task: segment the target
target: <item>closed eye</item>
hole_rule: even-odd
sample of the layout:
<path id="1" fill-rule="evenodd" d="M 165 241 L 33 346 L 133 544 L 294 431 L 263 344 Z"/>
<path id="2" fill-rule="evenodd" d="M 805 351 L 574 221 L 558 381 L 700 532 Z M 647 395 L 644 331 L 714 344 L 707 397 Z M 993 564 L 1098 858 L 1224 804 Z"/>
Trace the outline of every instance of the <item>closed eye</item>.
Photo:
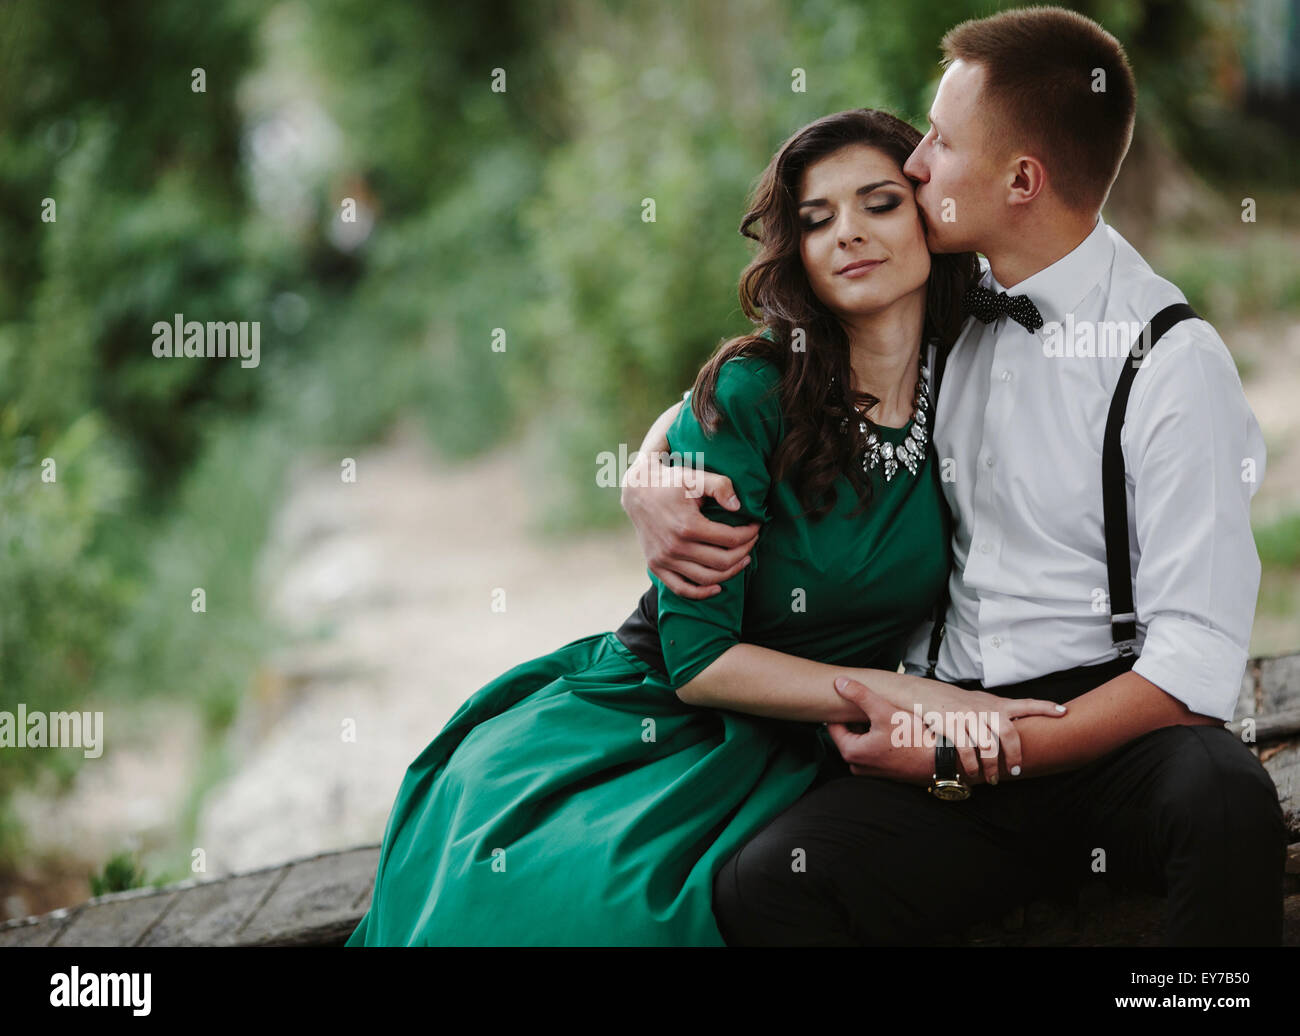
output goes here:
<path id="1" fill-rule="evenodd" d="M 891 200 L 877 205 L 864 207 L 865 211 L 873 213 L 884 213 L 896 208 L 901 204 L 901 200 L 897 198 L 892 198 Z M 809 231 L 817 229 L 832 221 L 833 217 L 826 217 L 828 218 L 815 222 L 804 221 L 802 225 L 804 229 Z"/>

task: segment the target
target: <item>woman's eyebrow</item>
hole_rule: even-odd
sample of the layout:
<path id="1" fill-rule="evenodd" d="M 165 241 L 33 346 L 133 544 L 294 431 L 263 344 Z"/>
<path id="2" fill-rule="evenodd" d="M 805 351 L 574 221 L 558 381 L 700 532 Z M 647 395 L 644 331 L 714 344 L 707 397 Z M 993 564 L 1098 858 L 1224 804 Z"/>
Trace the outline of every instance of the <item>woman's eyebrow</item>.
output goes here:
<path id="1" fill-rule="evenodd" d="M 855 196 L 862 196 L 868 194 L 882 186 L 890 185 L 900 187 L 905 186 L 891 180 L 884 180 L 875 182 L 859 187 L 855 192 Z M 798 205 L 798 209 L 828 204 L 827 199 L 823 198 L 805 200 Z"/>

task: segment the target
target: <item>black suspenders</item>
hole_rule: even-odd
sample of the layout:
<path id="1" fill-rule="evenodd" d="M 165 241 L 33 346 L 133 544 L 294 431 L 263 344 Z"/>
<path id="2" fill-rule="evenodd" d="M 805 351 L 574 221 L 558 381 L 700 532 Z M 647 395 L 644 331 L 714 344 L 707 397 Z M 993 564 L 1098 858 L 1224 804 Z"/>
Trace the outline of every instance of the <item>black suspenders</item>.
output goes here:
<path id="1" fill-rule="evenodd" d="M 1132 657 L 1136 652 L 1137 625 L 1134 605 L 1128 534 L 1128 518 L 1125 469 L 1120 437 L 1133 380 L 1144 358 L 1167 331 L 1182 320 L 1199 318 L 1191 306 L 1184 302 L 1165 307 L 1149 323 L 1133 346 L 1129 362 L 1124 364 L 1108 412 L 1102 454 L 1102 488 L 1112 639 L 1121 657 Z"/>
<path id="2" fill-rule="evenodd" d="M 1132 657 L 1136 652 L 1137 627 L 1134 606 L 1128 535 L 1128 519 L 1125 468 L 1120 439 L 1133 380 L 1145 357 L 1167 331 L 1182 320 L 1199 318 L 1192 307 L 1185 303 L 1175 303 L 1161 310 L 1148 324 L 1132 347 L 1128 363 L 1124 364 L 1110 404 L 1103 441 L 1102 474 L 1104 528 L 1110 602 L 1112 639 L 1121 657 Z M 927 677 L 934 679 L 948 603 L 947 583 L 936 605 L 928 656 Z M 936 401 L 943 364 L 941 360 L 936 366 L 934 397 Z M 937 413 L 937 403 L 931 413 Z"/>

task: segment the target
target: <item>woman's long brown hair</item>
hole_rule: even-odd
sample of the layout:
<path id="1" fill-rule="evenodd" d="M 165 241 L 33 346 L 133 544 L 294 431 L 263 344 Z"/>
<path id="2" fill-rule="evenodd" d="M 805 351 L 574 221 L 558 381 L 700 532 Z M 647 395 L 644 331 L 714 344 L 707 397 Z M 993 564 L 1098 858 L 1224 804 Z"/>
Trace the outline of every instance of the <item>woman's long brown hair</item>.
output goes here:
<path id="1" fill-rule="evenodd" d="M 819 519 L 831 510 L 838 496 L 833 482 L 843 473 L 859 495 L 858 513 L 869 505 L 872 487 L 860 461 L 874 423 L 862 434 L 854 401 L 866 411 L 880 400 L 851 389 L 849 337 L 841 323 L 814 294 L 802 263 L 800 245 L 803 232 L 796 206 L 802 173 L 812 163 L 844 147 L 861 143 L 878 149 L 903 166 L 923 135 L 905 122 L 882 110 L 857 109 L 826 116 L 800 129 L 783 144 L 757 182 L 739 232 L 761 246 L 740 277 L 739 296 L 745 314 L 755 325 L 754 332 L 725 341 L 699 372 L 692 393 L 692 411 L 706 431 L 712 434 L 722 417 L 716 405 L 716 384 L 721 365 L 737 356 L 757 356 L 772 362 L 781 372 L 779 395 L 787 431 L 772 460 L 772 480 L 788 479 L 805 513 Z M 979 274 L 975 253 L 954 254 L 934 254 L 927 289 L 923 338 L 947 353 L 963 324 L 962 299 Z M 804 331 L 804 349 L 790 348 L 796 327 Z M 849 417 L 847 434 L 840 432 L 841 422 Z"/>

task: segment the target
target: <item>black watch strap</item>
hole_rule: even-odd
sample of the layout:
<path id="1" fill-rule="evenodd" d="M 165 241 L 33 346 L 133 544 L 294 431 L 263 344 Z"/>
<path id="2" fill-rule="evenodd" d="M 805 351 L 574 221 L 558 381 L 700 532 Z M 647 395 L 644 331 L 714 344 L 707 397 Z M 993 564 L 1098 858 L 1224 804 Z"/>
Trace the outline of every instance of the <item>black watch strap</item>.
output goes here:
<path id="1" fill-rule="evenodd" d="M 935 778 L 941 780 L 958 780 L 958 755 L 954 744 L 941 733 L 936 744 L 935 757 Z"/>

